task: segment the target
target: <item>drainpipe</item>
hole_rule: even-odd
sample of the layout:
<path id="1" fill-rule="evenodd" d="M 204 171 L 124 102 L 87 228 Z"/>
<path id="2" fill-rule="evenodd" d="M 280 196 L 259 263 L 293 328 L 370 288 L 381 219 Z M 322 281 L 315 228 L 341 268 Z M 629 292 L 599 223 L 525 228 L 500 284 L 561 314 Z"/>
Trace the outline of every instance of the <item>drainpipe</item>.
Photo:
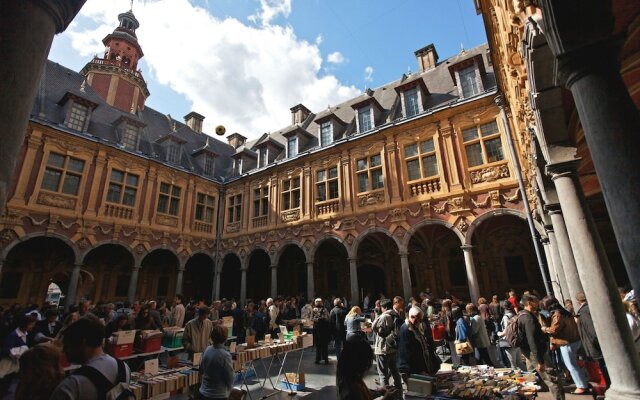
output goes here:
<path id="1" fill-rule="evenodd" d="M 545 289 L 547 295 L 552 295 L 549 283 L 545 269 L 545 264 L 543 260 L 539 242 L 537 239 L 533 216 L 529 204 L 524 184 L 519 160 L 513 141 L 509 122 L 506 115 L 505 108 L 504 99 L 502 95 L 498 95 L 494 100 L 495 104 L 499 107 L 503 125 L 505 126 L 508 145 L 514 163 L 516 175 L 520 192 L 521 192 L 526 215 L 540 271 L 543 278 Z"/>

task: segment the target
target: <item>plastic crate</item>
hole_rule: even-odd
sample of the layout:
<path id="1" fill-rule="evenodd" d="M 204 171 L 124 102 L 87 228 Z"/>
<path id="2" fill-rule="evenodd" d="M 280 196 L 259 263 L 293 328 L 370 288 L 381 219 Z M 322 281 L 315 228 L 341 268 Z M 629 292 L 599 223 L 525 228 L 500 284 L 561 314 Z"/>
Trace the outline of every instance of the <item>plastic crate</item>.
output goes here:
<path id="1" fill-rule="evenodd" d="M 440 341 L 444 340 L 445 332 L 445 328 L 443 324 L 436 324 L 432 329 L 432 336 L 434 341 Z"/>
<path id="2" fill-rule="evenodd" d="M 147 353 L 159 351 L 161 350 L 162 340 L 162 336 L 155 336 L 150 338 L 141 340 L 140 345 L 136 350 L 139 353 Z"/>
<path id="3" fill-rule="evenodd" d="M 107 348 L 107 352 L 111 355 L 117 358 L 130 356 L 133 351 L 133 343 L 129 343 L 127 344 L 108 344 Z"/>
<path id="4" fill-rule="evenodd" d="M 180 332 L 173 335 L 166 335 L 162 337 L 162 346 L 169 348 L 176 348 L 183 347 L 182 337 L 184 332 Z"/>
<path id="5" fill-rule="evenodd" d="M 296 391 L 300 391 L 305 389 L 305 382 L 295 383 L 289 383 L 285 380 L 282 380 L 281 383 L 283 389 L 288 390 Z"/>

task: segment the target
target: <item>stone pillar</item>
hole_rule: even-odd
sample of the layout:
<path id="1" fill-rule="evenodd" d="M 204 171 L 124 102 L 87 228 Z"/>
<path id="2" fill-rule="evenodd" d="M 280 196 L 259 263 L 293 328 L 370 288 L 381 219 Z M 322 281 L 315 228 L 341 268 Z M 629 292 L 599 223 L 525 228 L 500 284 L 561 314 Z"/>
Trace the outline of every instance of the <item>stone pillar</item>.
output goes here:
<path id="1" fill-rule="evenodd" d="M 65 307 L 67 311 L 71 305 L 75 304 L 76 300 L 78 283 L 79 283 L 80 273 L 81 267 L 84 266 L 80 263 L 75 263 L 71 275 L 69 282 L 67 293 L 66 305 Z"/>
<path id="2" fill-rule="evenodd" d="M 564 272 L 559 252 L 556 238 L 555 233 L 552 226 L 545 226 L 549 239 L 551 254 L 553 261 L 557 279 L 556 283 L 559 287 L 559 291 L 560 291 L 558 299 L 563 298 L 569 293 L 569 291 Z"/>
<path id="3" fill-rule="evenodd" d="M 177 272 L 176 287 L 175 293 L 178 294 L 182 294 L 183 292 L 183 277 L 185 269 L 185 267 L 181 265 L 178 268 Z"/>
<path id="4" fill-rule="evenodd" d="M 553 295 L 558 299 L 563 298 L 559 283 L 555 266 L 552 254 L 552 251 L 550 241 L 548 237 L 542 238 L 542 242 L 549 271 Z"/>
<path id="5" fill-rule="evenodd" d="M 310 261 L 306 263 L 307 267 L 307 299 L 313 299 L 315 295 L 314 273 L 314 261 Z"/>
<path id="6" fill-rule="evenodd" d="M 388 180 L 386 183 L 389 189 L 388 193 L 391 203 L 395 203 L 401 199 L 400 194 L 402 191 L 402 184 L 400 179 L 397 179 L 399 172 L 397 169 L 398 146 L 395 136 L 392 143 L 389 143 L 384 146 L 385 158 L 385 162 L 390 172 L 390 176 L 394 178 Z"/>
<path id="7" fill-rule="evenodd" d="M 100 186 L 103 184 L 102 179 L 104 168 L 107 162 L 105 150 L 100 150 L 97 155 L 95 159 L 95 170 L 91 177 L 91 187 L 90 191 L 89 198 L 87 205 L 86 213 L 94 216 L 98 216 L 96 206 L 98 202 L 98 193 L 100 193 Z"/>
<path id="8" fill-rule="evenodd" d="M 4 210 L 10 183 L 13 177 L 16 158 L 23 143 L 30 114 L 39 83 L 54 35 L 64 31 L 84 4 L 85 0 L 60 1 L 56 0 L 3 1 L 0 17 L 0 44 L 3 59 L 0 65 L 0 93 L 4 94 L 0 99 L 0 127 L 2 125 L 0 153 L 0 210 Z"/>
<path id="9" fill-rule="evenodd" d="M 343 205 L 345 213 L 349 213 L 353 212 L 353 203 L 354 199 L 352 197 L 353 190 L 351 180 L 351 157 L 349 152 L 343 151 L 341 155 L 340 161 L 341 173 L 340 179 L 342 188 Z"/>
<path id="10" fill-rule="evenodd" d="M 246 301 L 247 277 L 247 268 L 243 266 L 241 269 L 241 277 L 240 298 L 240 304 L 237 305 L 240 306 L 238 307 L 246 305 Z"/>
<path id="11" fill-rule="evenodd" d="M 129 302 L 133 303 L 135 299 L 137 288 L 138 278 L 141 267 L 140 265 L 135 265 L 132 270 L 132 273 L 131 273 L 129 285 L 127 298 Z"/>
<path id="12" fill-rule="evenodd" d="M 448 186 L 448 190 L 453 191 L 462 189 L 462 187 L 459 175 L 459 168 L 456 162 L 459 158 L 456 157 L 455 144 L 455 133 L 450 124 L 449 124 L 438 127 L 439 135 L 441 139 L 436 142 L 438 147 L 440 148 L 440 154 L 443 158 L 443 168 L 446 170 L 449 181 L 442 180 L 443 186 Z M 441 147 L 438 143 L 442 143 Z"/>
<path id="13" fill-rule="evenodd" d="M 277 298 L 277 273 L 278 265 L 272 265 L 270 266 L 271 270 L 271 297 L 275 299 L 276 296 Z"/>
<path id="14" fill-rule="evenodd" d="M 640 231 L 636 228 L 640 217 L 640 158 L 636 153 L 640 146 L 640 114 L 621 76 L 618 58 L 622 45 L 622 37 L 612 35 L 614 24 L 611 1 L 571 1 L 543 0 L 545 34 L 551 51 L 555 57 L 556 84 L 566 86 L 571 92 L 602 191 L 619 248 L 632 286 L 636 292 L 640 293 L 640 269 L 637 264 L 640 259 Z M 576 7 L 587 12 L 580 12 L 580 18 L 576 18 Z"/>
<path id="15" fill-rule="evenodd" d="M 551 218 L 554 229 L 556 240 L 564 274 L 568 288 L 568 292 L 563 292 L 565 298 L 559 298 L 560 302 L 564 305 L 564 300 L 568 298 L 573 300 L 576 305 L 575 295 L 583 290 L 578 273 L 565 222 L 562 212 L 558 204 L 552 205 L 546 205 L 545 208 L 548 212 Z"/>
<path id="16" fill-rule="evenodd" d="M 551 175 L 556 187 L 581 282 L 583 282 L 585 295 L 589 302 L 594 325 L 609 372 L 612 384 L 606 394 L 607 398 L 622 399 L 637 399 L 637 395 L 640 391 L 640 358 L 637 352 L 628 350 L 635 348 L 634 343 L 622 303 L 620 301 L 615 279 L 599 237 L 595 223 L 588 209 L 586 200 L 580 186 L 575 180 L 576 174 L 570 170 L 576 166 L 575 162 L 547 165 L 547 170 Z"/>
<path id="17" fill-rule="evenodd" d="M 403 293 L 405 301 L 408 305 L 409 298 L 412 296 L 412 285 L 409 265 L 408 258 L 408 254 L 405 252 L 401 252 L 399 253 L 401 264 L 401 268 L 403 287 Z"/>
<path id="18" fill-rule="evenodd" d="M 361 304 L 359 293 L 358 277 L 357 272 L 357 258 L 348 258 L 349 263 L 350 267 L 350 281 L 351 303 L 352 305 Z"/>
<path id="19" fill-rule="evenodd" d="M 214 265 L 214 284 L 213 288 L 212 301 L 214 300 L 218 300 L 220 297 L 220 292 L 221 272 L 221 268 L 219 269 L 217 265 Z"/>
<path id="20" fill-rule="evenodd" d="M 477 274 L 476 273 L 472 249 L 473 251 L 473 246 L 469 245 L 464 245 L 460 247 L 463 250 L 466 270 L 470 293 L 471 299 L 471 303 L 476 304 L 479 297 L 479 290 Z"/>

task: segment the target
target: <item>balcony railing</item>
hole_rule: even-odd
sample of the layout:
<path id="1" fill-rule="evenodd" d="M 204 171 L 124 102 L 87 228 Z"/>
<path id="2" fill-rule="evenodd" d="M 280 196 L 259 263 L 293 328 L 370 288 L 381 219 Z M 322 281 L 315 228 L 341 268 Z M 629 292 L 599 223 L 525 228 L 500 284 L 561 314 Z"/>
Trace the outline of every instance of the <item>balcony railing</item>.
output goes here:
<path id="1" fill-rule="evenodd" d="M 337 200 L 333 200 L 321 203 L 316 205 L 316 215 L 320 216 L 323 215 L 328 214 L 335 213 L 339 211 L 339 200 L 335 199 Z"/>
<path id="2" fill-rule="evenodd" d="M 410 192 L 412 197 L 439 192 L 441 190 L 440 177 L 434 177 L 436 178 L 431 178 L 418 182 L 409 184 Z"/>
<path id="3" fill-rule="evenodd" d="M 194 229 L 197 232 L 208 233 L 212 233 L 213 231 L 213 224 L 204 222 L 196 221 L 195 220 Z"/>
<path id="4" fill-rule="evenodd" d="M 104 211 L 105 216 L 130 220 L 133 219 L 133 208 L 112 204 L 106 204 L 105 207 L 105 213 Z"/>
<path id="5" fill-rule="evenodd" d="M 268 222 L 268 216 L 266 215 L 263 216 L 255 217 L 252 219 L 252 226 L 253 228 L 257 228 L 267 226 Z"/>
<path id="6" fill-rule="evenodd" d="M 123 60 L 112 60 L 95 57 L 91 62 L 92 64 L 101 65 L 108 65 L 115 66 L 121 68 L 130 74 L 139 79 L 144 80 L 140 72 L 136 70 L 132 69 L 130 65 L 123 62 Z"/>

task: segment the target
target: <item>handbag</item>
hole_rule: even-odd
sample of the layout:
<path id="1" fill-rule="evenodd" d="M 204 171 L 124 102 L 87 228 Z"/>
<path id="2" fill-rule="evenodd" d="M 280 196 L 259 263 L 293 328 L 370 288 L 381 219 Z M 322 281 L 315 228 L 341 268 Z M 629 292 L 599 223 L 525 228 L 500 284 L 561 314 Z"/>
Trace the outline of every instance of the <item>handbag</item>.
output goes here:
<path id="1" fill-rule="evenodd" d="M 456 354 L 459 355 L 463 355 L 470 354 L 474 352 L 474 349 L 469 340 L 467 338 L 467 340 L 463 342 L 456 340 L 455 342 L 455 346 Z"/>

